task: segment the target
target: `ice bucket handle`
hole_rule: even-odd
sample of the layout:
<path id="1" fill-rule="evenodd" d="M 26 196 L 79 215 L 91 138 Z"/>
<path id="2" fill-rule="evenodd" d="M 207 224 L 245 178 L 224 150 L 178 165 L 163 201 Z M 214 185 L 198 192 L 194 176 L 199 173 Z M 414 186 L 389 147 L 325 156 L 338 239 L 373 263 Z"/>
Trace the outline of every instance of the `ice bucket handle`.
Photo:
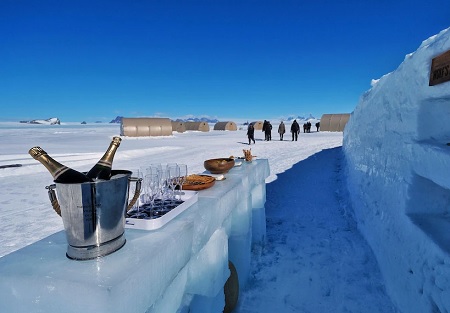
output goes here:
<path id="1" fill-rule="evenodd" d="M 61 216 L 61 210 L 56 194 L 55 190 L 56 188 L 56 184 L 53 184 L 45 187 L 48 191 L 48 195 L 53 208 L 56 213 L 60 216 Z M 129 177 L 129 181 L 131 182 L 135 182 L 136 185 L 134 195 L 127 207 L 126 211 L 129 211 L 134 205 L 139 197 L 141 190 L 142 178 Z"/>
<path id="2" fill-rule="evenodd" d="M 58 202 L 55 190 L 56 186 L 56 184 L 53 184 L 45 187 L 48 191 L 48 195 L 53 208 L 58 215 L 61 216 L 61 211 L 60 206 Z"/>
<path id="3" fill-rule="evenodd" d="M 141 190 L 142 178 L 130 177 L 129 180 L 131 182 L 135 182 L 136 185 L 135 188 L 134 196 L 133 197 L 129 203 L 126 210 L 127 212 L 133 207 L 140 195 Z"/>

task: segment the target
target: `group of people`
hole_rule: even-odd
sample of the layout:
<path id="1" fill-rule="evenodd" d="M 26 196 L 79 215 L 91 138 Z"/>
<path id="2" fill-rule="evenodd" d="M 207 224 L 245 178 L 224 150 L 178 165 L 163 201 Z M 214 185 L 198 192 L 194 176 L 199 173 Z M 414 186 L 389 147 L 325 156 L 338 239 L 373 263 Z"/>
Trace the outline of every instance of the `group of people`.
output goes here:
<path id="1" fill-rule="evenodd" d="M 272 126 L 270 122 L 271 121 L 264 120 L 262 128 L 262 132 L 266 133 L 265 134 L 265 141 L 271 141 L 272 138 L 271 137 Z"/>
<path id="2" fill-rule="evenodd" d="M 304 133 L 310 133 L 311 127 L 312 126 L 310 122 L 309 121 L 303 124 L 303 129 Z"/>
<path id="3" fill-rule="evenodd" d="M 307 121 L 309 122 L 304 123 L 303 126 L 304 133 L 309 133 L 311 132 L 311 128 L 312 126 L 311 122 Z M 320 122 L 318 122 L 315 124 L 317 132 L 319 131 L 320 126 Z"/>
<path id="4" fill-rule="evenodd" d="M 265 135 L 265 141 L 271 141 L 272 139 L 271 135 L 272 131 L 272 126 L 270 121 L 264 120 L 263 124 L 262 129 Z M 300 126 L 295 119 L 292 124 L 290 129 L 292 136 L 292 141 L 298 141 L 298 135 L 300 132 Z M 254 134 L 255 129 L 253 123 L 248 124 L 247 134 L 249 143 L 247 144 L 255 143 Z M 286 130 L 286 126 L 282 120 L 278 128 L 278 133 L 280 137 L 280 141 L 283 141 Z M 318 129 L 318 123 L 316 123 L 317 131 Z M 308 122 L 310 125 L 312 124 Z"/>

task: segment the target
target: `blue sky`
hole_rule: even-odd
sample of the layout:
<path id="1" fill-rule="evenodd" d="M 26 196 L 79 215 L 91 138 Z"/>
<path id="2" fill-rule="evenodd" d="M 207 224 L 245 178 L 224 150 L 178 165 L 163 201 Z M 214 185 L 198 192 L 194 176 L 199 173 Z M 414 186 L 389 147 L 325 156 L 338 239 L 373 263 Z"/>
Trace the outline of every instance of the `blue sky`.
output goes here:
<path id="1" fill-rule="evenodd" d="M 0 90 L 1 120 L 42 119 L 58 116 L 63 122 L 100 121 L 108 122 L 115 117 L 161 116 L 175 118 L 191 115 L 224 118 L 260 119 L 311 114 L 319 118 L 323 113 L 344 113 L 353 111 L 362 93 L 370 88 L 370 82 L 397 68 L 407 54 L 416 50 L 423 40 L 450 26 L 450 0 L 408 1 L 377 0 L 321 1 L 246 0 L 120 1 L 1 0 L 0 5 Z"/>

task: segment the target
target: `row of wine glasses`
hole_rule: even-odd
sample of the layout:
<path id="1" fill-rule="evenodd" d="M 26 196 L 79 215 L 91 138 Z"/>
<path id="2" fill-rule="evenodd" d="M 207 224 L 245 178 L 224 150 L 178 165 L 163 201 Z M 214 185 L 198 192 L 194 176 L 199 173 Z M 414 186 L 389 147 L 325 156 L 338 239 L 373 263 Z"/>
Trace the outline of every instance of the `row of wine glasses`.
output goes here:
<path id="1" fill-rule="evenodd" d="M 137 200 L 135 205 L 128 213 L 128 217 L 142 219 L 150 219 L 157 218 L 165 214 L 183 202 L 181 198 L 183 194 L 182 186 L 186 179 L 187 173 L 187 164 L 168 163 L 167 165 L 159 164 L 150 164 L 150 166 L 138 169 L 133 171 L 133 175 L 142 179 L 142 184 L 141 197 Z"/>
<path id="2" fill-rule="evenodd" d="M 160 179 L 160 184 L 164 194 L 172 200 L 176 200 L 176 195 L 179 195 L 181 200 L 182 188 L 182 186 L 186 179 L 187 173 L 187 164 L 169 163 L 164 166 L 158 163 L 159 164 L 152 164 L 148 167 L 142 170 L 146 174 L 158 174 Z M 175 189 L 181 190 L 181 192 L 175 193 Z M 161 197 L 164 198 L 164 196 Z"/>

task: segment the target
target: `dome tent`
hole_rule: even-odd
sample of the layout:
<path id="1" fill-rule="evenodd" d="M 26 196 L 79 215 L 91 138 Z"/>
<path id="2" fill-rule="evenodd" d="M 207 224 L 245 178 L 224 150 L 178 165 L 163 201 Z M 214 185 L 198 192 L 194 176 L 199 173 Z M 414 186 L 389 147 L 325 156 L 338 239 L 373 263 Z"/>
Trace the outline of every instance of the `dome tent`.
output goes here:
<path id="1" fill-rule="evenodd" d="M 237 124 L 231 121 L 227 121 L 225 122 L 217 122 L 214 126 L 214 130 L 223 130 L 236 131 L 237 129 Z"/>
<path id="2" fill-rule="evenodd" d="M 262 130 L 263 126 L 263 121 L 254 121 L 256 122 L 251 122 L 251 124 L 253 124 L 255 130 Z"/>
<path id="3" fill-rule="evenodd" d="M 172 127 L 172 131 L 176 131 L 180 133 L 182 133 L 186 131 L 186 127 L 184 122 L 182 121 L 171 121 Z"/>
<path id="4" fill-rule="evenodd" d="M 185 123 L 186 130 L 194 131 L 198 131 L 209 132 L 210 130 L 209 124 L 206 122 L 188 122 L 190 121 L 186 122 Z"/>
<path id="5" fill-rule="evenodd" d="M 122 118 L 121 123 L 121 136 L 137 137 L 148 136 L 168 136 L 172 135 L 172 126 L 171 122 L 169 118 Z"/>
<path id="6" fill-rule="evenodd" d="M 350 117 L 350 113 L 345 113 L 341 114 L 323 114 L 320 121 L 320 130 L 323 131 L 327 131 L 342 132 L 344 129 Z"/>

